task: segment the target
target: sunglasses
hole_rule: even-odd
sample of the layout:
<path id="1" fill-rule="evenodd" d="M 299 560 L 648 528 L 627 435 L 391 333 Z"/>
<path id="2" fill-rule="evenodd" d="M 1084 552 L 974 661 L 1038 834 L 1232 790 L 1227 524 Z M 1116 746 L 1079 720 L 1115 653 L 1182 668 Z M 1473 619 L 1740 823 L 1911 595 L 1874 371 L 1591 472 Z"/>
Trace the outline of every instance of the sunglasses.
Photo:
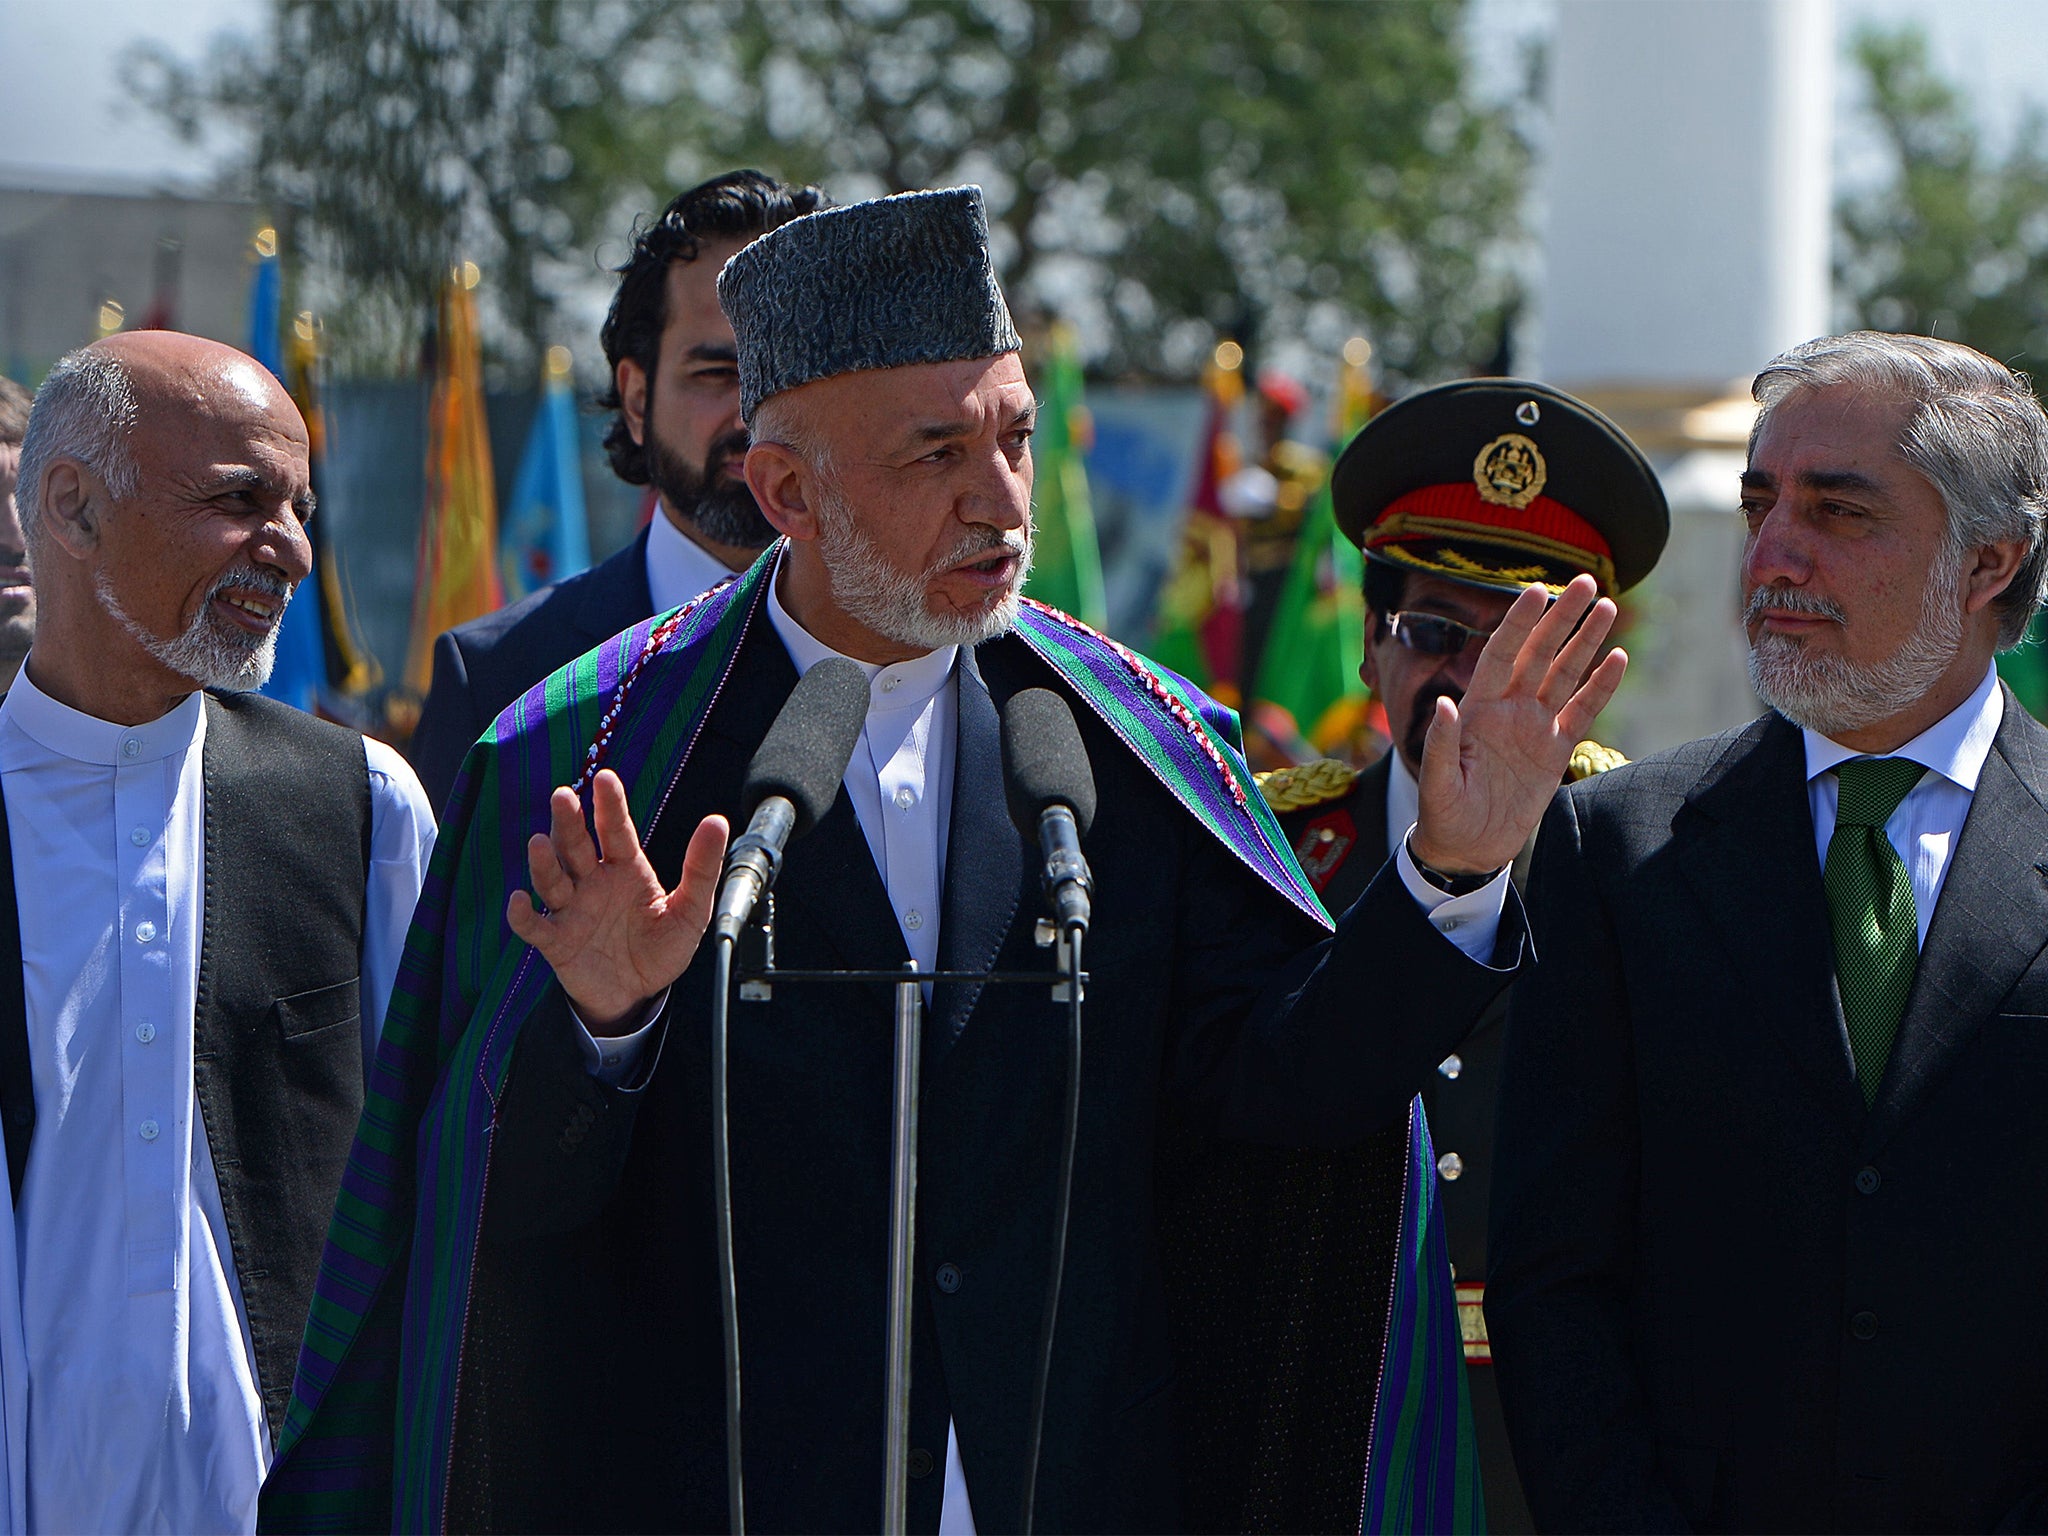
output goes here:
<path id="1" fill-rule="evenodd" d="M 1404 611 L 1391 614 L 1385 621 L 1394 639 L 1405 648 L 1423 655 L 1438 656 L 1454 656 L 1472 643 L 1483 644 L 1493 632 L 1476 628 L 1442 616 L 1423 612 Z"/>

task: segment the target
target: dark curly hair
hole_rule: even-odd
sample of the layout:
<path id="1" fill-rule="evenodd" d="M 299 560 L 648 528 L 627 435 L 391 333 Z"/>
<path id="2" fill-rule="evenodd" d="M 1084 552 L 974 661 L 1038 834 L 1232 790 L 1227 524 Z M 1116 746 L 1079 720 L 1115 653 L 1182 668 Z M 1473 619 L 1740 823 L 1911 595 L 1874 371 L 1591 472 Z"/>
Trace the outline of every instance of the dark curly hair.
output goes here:
<path id="1" fill-rule="evenodd" d="M 632 358 L 652 380 L 656 373 L 660 341 L 667 322 L 667 274 L 672 262 L 696 260 L 702 243 L 757 237 L 795 218 L 831 206 L 831 199 L 815 185 L 789 186 L 751 168 L 722 174 L 676 196 L 650 226 L 637 230 L 630 255 L 617 271 L 621 279 L 600 335 L 612 380 L 598 398 L 598 406 L 616 413 L 603 442 L 614 472 L 628 484 L 643 485 L 651 480 L 645 452 L 628 429 L 615 379 L 619 361 Z"/>

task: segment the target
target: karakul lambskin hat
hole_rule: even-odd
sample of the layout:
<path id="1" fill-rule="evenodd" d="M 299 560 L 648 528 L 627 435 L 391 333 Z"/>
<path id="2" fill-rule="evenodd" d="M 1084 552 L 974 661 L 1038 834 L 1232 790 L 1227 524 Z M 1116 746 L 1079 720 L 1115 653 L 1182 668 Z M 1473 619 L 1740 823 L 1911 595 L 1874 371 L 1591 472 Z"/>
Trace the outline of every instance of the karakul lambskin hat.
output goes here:
<path id="1" fill-rule="evenodd" d="M 969 186 L 950 190 L 912 192 L 815 212 L 773 229 L 732 257 L 718 277 L 718 299 L 735 331 L 743 418 L 750 419 L 761 401 L 796 386 L 844 373 L 997 356 L 1022 346 L 992 267 L 982 190 Z"/>

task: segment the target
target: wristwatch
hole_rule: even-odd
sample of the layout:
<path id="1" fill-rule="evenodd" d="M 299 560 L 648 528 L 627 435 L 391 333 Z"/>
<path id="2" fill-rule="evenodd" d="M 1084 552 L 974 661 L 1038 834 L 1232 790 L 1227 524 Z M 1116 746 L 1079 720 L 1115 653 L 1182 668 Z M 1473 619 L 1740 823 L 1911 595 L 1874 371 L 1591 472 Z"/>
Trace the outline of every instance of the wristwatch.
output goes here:
<path id="1" fill-rule="evenodd" d="M 1469 895 L 1483 888 L 1498 876 L 1499 871 L 1465 874 L 1452 874 L 1434 868 L 1422 860 L 1415 852 L 1412 841 L 1413 831 L 1412 827 L 1405 841 L 1408 853 L 1417 871 L 1427 883 L 1451 896 Z"/>

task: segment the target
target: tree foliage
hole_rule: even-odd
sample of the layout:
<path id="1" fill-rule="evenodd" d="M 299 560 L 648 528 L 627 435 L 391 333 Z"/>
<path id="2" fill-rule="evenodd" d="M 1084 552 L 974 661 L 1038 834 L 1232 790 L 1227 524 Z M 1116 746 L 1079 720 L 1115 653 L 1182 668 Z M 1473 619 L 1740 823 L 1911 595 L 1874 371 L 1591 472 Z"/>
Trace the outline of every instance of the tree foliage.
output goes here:
<path id="1" fill-rule="evenodd" d="M 1863 29 L 1852 42 L 1853 57 L 1867 88 L 1867 114 L 1890 161 L 1890 177 L 1876 187 L 1846 195 L 1838 205 L 1837 282 L 1853 324 L 1870 328 L 1928 334 L 1966 343 L 2040 378 L 2048 371 L 2048 148 L 2039 111 L 2027 112 L 2003 158 L 1990 151 L 1966 97 L 1933 68 L 1925 33 L 1911 26 L 1895 30 Z"/>
<path id="2" fill-rule="evenodd" d="M 457 253 L 484 265 L 511 333 L 533 344 L 547 338 L 550 305 L 593 272 L 588 252 L 689 180 L 739 162 L 822 182 L 842 198 L 974 179 L 987 186 L 1004 278 L 1020 310 L 1073 320 L 1098 368 L 1188 373 L 1218 333 L 1334 341 L 1365 328 L 1395 375 L 1428 378 L 1491 356 L 1514 293 L 1512 262 L 1527 155 L 1506 107 L 1475 102 L 1466 79 L 1464 0 L 1382 5 L 1329 0 L 563 0 L 274 0 L 270 35 L 187 71 L 160 54 L 138 62 L 148 98 L 189 129 L 223 117 L 246 128 L 253 189 L 298 211 L 306 248 L 397 335 Z"/>

